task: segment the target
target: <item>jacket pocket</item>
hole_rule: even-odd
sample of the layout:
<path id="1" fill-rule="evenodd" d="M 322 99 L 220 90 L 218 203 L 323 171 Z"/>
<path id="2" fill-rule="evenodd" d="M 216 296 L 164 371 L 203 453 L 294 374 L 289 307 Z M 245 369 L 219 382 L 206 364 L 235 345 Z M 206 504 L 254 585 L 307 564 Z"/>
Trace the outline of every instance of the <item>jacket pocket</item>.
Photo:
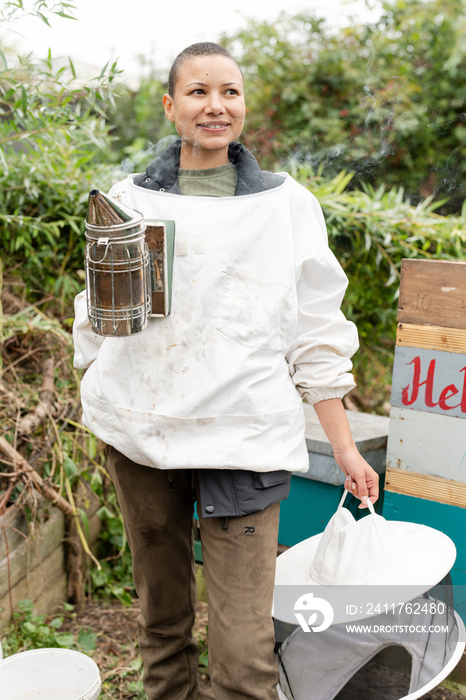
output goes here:
<path id="1" fill-rule="evenodd" d="M 226 266 L 223 270 L 223 288 L 217 327 L 218 330 L 242 345 L 253 348 L 271 350 L 285 350 L 291 339 L 289 335 L 294 323 L 293 305 L 294 295 L 293 290 L 285 279 L 266 277 L 238 267 Z"/>
<path id="2" fill-rule="evenodd" d="M 291 477 L 291 472 L 286 470 L 278 470 L 270 472 L 254 472 L 255 487 L 260 489 L 264 489 L 281 484 L 285 483 L 290 481 Z"/>

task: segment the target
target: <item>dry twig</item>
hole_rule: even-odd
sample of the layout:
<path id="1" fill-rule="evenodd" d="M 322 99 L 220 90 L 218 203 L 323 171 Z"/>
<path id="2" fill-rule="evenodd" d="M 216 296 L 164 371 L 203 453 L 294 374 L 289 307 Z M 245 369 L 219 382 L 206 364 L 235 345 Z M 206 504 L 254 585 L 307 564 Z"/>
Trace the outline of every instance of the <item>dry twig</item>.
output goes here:
<path id="1" fill-rule="evenodd" d="M 13 469 L 24 482 L 30 480 L 43 496 L 49 500 L 67 515 L 73 515 L 74 511 L 70 503 L 57 493 L 54 488 L 41 477 L 37 472 L 17 450 L 2 436 L 0 436 L 0 451 L 13 462 Z"/>

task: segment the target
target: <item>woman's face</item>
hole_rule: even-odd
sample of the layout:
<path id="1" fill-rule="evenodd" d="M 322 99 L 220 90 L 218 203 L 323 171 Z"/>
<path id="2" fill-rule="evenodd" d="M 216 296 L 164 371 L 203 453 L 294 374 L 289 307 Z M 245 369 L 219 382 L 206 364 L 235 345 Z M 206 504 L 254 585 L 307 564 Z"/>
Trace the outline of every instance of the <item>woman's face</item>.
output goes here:
<path id="1" fill-rule="evenodd" d="M 228 146 L 240 136 L 244 125 L 245 107 L 243 80 L 241 71 L 232 59 L 222 55 L 207 55 L 186 59 L 180 67 L 173 97 L 164 94 L 163 102 L 167 118 L 174 122 L 178 133 L 182 140 L 180 167 L 192 169 L 202 169 L 214 167 L 228 163 Z"/>

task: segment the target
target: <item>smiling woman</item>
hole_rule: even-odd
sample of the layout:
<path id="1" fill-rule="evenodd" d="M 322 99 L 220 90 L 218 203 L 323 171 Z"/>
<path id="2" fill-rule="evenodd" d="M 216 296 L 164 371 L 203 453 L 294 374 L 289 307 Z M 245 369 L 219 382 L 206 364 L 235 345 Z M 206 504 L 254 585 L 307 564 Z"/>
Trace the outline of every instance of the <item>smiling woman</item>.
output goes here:
<path id="1" fill-rule="evenodd" d="M 244 125 L 245 109 L 243 82 L 241 71 L 233 59 L 225 55 L 202 55 L 185 59 L 179 67 L 172 94 L 165 94 L 163 100 L 166 115 L 169 120 L 174 122 L 178 133 L 182 139 L 180 162 L 180 167 L 184 169 L 208 169 L 228 164 L 228 146 L 240 136 Z"/>
<path id="2" fill-rule="evenodd" d="M 77 296 L 75 329 L 76 367 L 87 368 L 81 388 L 84 423 L 107 444 L 107 466 L 115 485 L 132 553 L 134 583 L 140 600 L 140 649 L 144 662 L 144 687 L 149 699 L 197 698 L 198 649 L 192 635 L 195 601 L 194 555 L 192 545 L 193 504 L 196 499 L 209 609 L 209 672 L 216 700 L 277 700 L 278 665 L 274 653 L 272 608 L 280 501 L 287 497 L 292 471 L 308 471 L 303 398 L 313 404 L 330 441 L 337 461 L 358 498 L 378 499 L 377 475 L 357 451 L 340 398 L 353 387 L 350 358 L 357 346 L 357 331 L 339 310 L 348 279 L 329 248 L 322 211 L 311 193 L 286 174 L 262 171 L 254 156 L 237 140 L 243 129 L 245 109 L 242 71 L 222 46 L 208 42 L 189 46 L 175 61 L 168 92 L 163 99 L 166 116 L 175 123 L 179 136 L 142 172 L 113 185 L 109 196 L 143 214 L 146 220 L 173 220 L 176 228 L 171 314 L 151 321 L 147 329 L 131 337 L 105 338 L 95 336 L 86 317 L 85 293 Z"/>

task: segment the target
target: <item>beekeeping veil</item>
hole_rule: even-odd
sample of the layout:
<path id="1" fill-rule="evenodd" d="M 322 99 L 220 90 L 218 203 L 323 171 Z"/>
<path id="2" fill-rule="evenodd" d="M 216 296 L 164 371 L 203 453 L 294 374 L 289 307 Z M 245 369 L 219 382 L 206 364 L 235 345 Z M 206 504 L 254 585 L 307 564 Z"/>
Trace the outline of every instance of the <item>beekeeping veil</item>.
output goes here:
<path id="1" fill-rule="evenodd" d="M 449 574 L 456 556 L 455 544 L 444 533 L 424 525 L 400 521 L 389 521 L 375 513 L 371 503 L 369 514 L 357 521 L 343 505 L 346 492 L 323 533 L 312 537 L 291 548 L 277 558 L 274 612 L 278 641 L 283 642 L 279 650 L 280 696 L 289 700 L 332 700 L 352 676 L 382 649 L 389 646 L 402 645 L 413 659 L 408 698 L 418 698 L 441 681 L 458 662 L 464 649 L 464 625 L 454 610 Z M 318 624 L 318 612 L 326 610 L 324 603 L 333 611 L 326 624 Z M 354 626 L 357 620 L 366 624 Z M 374 700 L 378 695 L 374 684 Z"/>

